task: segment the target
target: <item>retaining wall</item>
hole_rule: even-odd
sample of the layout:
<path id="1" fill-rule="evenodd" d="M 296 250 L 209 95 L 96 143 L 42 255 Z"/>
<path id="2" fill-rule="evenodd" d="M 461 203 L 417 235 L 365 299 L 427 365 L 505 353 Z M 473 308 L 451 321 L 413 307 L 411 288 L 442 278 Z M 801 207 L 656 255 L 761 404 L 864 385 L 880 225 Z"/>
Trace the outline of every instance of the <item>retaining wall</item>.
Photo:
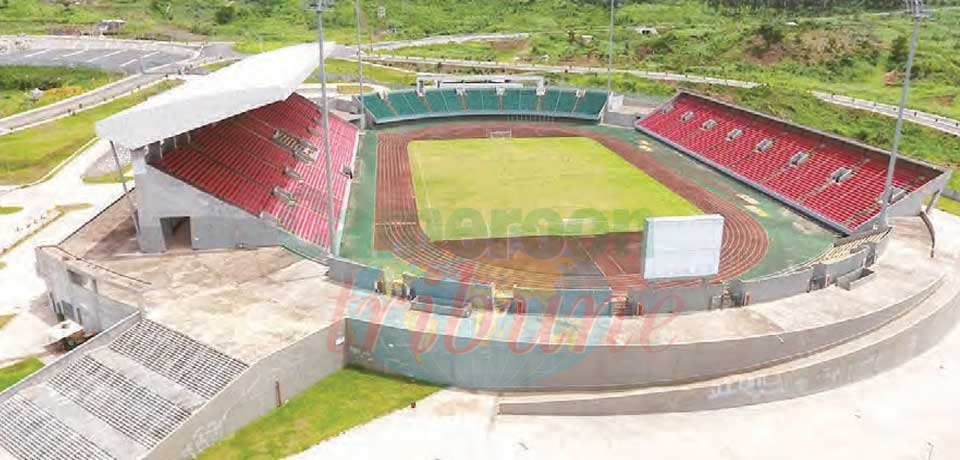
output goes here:
<path id="1" fill-rule="evenodd" d="M 242 374 L 189 418 L 183 425 L 154 447 L 144 460 L 160 460 L 192 458 L 206 448 L 276 408 L 279 388 L 280 400 L 285 401 L 307 389 L 315 383 L 343 366 L 343 356 L 342 347 L 336 344 L 342 336 L 343 321 L 338 321 L 286 347 L 273 353 L 253 364 Z"/>

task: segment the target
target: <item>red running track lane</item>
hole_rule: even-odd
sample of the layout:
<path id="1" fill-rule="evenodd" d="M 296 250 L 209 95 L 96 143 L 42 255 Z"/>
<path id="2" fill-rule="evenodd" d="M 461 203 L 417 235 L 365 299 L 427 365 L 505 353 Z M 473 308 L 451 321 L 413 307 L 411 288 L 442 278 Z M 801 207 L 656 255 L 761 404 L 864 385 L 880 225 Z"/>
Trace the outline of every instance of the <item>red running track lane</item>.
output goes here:
<path id="1" fill-rule="evenodd" d="M 639 249 L 624 254 L 602 249 L 609 245 L 585 244 L 586 237 L 568 238 L 567 244 L 578 244 L 582 253 L 588 254 L 597 269 L 594 274 L 570 273 L 556 273 L 556 261 L 543 260 L 543 267 L 521 269 L 494 265 L 460 255 L 446 248 L 449 242 L 431 243 L 420 227 L 408 158 L 407 145 L 414 140 L 486 138 L 488 130 L 511 129 L 515 137 L 587 137 L 597 141 L 695 205 L 705 213 L 724 215 L 725 221 L 719 273 L 711 281 L 727 280 L 742 274 L 762 259 L 766 252 L 768 241 L 764 228 L 748 213 L 677 174 L 640 151 L 629 142 L 604 134 L 569 126 L 487 122 L 467 125 L 440 125 L 402 133 L 379 134 L 377 167 L 376 220 L 376 247 L 380 250 L 391 250 L 399 257 L 435 275 L 468 281 L 537 288 L 612 288 L 615 294 L 624 294 L 628 288 L 641 288 L 648 285 L 642 274 L 642 261 L 638 261 Z M 657 283 L 658 288 L 695 284 L 696 281 Z"/>

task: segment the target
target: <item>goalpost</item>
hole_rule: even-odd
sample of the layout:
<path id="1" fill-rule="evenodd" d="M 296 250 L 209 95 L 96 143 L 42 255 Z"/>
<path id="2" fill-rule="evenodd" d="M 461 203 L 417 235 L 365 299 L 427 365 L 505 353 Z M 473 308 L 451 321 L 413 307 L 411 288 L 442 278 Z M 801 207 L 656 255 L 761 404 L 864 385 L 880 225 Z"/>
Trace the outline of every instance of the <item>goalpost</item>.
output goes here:
<path id="1" fill-rule="evenodd" d="M 487 130 L 488 139 L 512 139 L 512 130 Z"/>

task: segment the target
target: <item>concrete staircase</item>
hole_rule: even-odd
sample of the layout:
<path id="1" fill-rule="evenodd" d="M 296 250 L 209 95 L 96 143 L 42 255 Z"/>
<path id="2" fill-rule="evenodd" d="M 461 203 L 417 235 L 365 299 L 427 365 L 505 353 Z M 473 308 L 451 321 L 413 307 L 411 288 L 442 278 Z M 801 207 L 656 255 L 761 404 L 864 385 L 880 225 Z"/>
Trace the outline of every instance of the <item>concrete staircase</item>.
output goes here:
<path id="1" fill-rule="evenodd" d="M 0 400 L 0 459 L 11 457 L 22 460 L 87 459 L 139 459 L 175 431 L 209 400 L 247 369 L 247 365 L 188 337 L 149 320 L 140 320 L 113 340 L 90 349 L 78 349 L 54 369 Z"/>

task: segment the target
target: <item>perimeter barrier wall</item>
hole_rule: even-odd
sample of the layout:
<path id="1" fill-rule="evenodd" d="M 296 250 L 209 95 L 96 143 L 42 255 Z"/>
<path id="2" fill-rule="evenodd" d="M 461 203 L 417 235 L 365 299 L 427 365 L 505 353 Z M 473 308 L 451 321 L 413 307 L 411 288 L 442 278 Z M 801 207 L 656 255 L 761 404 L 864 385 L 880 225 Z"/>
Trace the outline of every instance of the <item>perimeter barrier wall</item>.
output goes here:
<path id="1" fill-rule="evenodd" d="M 406 274 L 402 275 L 402 286 L 394 286 L 394 280 L 387 280 L 383 270 L 340 258 L 327 258 L 330 279 L 364 290 L 385 292 L 414 299 L 418 310 L 458 316 L 468 314 L 465 310 L 501 308 L 512 313 L 572 317 L 686 313 L 747 305 L 777 300 L 824 288 L 842 281 L 842 287 L 848 289 L 858 286 L 857 280 L 871 273 L 868 269 L 885 250 L 890 238 L 884 236 L 878 241 L 867 241 L 868 234 L 861 242 L 856 238 L 841 239 L 837 246 L 852 244 L 849 254 L 820 262 L 814 261 L 784 273 L 752 279 L 735 279 L 720 283 L 705 283 L 688 286 L 650 287 L 628 290 L 626 298 L 613 299 L 611 289 L 553 289 L 514 287 L 511 293 L 500 293 L 505 299 L 498 304 L 498 295 L 493 285 Z"/>

